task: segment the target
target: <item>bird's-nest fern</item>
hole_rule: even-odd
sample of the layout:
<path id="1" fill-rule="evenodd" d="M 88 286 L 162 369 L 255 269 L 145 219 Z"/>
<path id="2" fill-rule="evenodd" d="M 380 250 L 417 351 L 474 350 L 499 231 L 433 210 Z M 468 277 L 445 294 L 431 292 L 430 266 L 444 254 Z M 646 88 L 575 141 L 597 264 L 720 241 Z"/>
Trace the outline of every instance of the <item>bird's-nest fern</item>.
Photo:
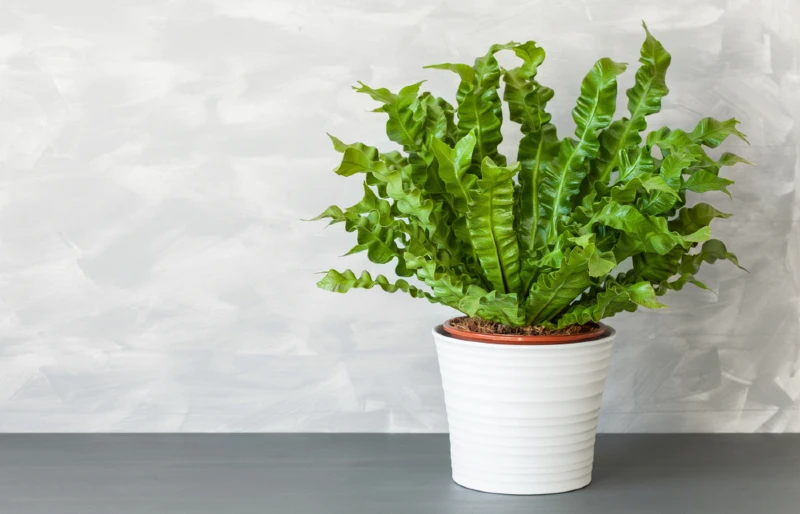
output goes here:
<path id="1" fill-rule="evenodd" d="M 373 263 L 393 262 L 398 277 L 416 277 L 417 287 L 402 278 L 392 282 L 382 275 L 331 270 L 317 285 L 334 293 L 377 286 L 388 292 L 400 291 L 451 307 L 468 315 L 514 326 L 537 325 L 556 328 L 596 321 L 623 311 L 663 307 L 657 297 L 688 283 L 707 288 L 695 277 L 702 263 L 725 259 L 738 266 L 737 258 L 718 240 L 710 238 L 710 221 L 730 216 L 705 203 L 687 206 L 687 192 L 724 191 L 733 182 L 720 176 L 721 168 L 748 161 L 729 152 L 714 161 L 703 147 L 715 148 L 730 134 L 746 141 L 735 120 L 702 119 L 692 131 L 664 128 L 647 132 L 646 116 L 657 113 L 668 90 L 665 79 L 671 56 L 645 27 L 646 36 L 634 85 L 627 91 L 628 115 L 614 121 L 618 78 L 627 65 L 602 57 L 585 77 L 572 115 L 576 125 L 574 136 L 559 139 L 546 107 L 554 92 L 537 81 L 537 71 L 546 54 L 535 42 L 495 45 L 472 65 L 447 63 L 428 67 L 456 72 L 460 78 L 455 107 L 412 84 L 396 93 L 360 84 L 356 89 L 382 104 L 377 110 L 387 115 L 386 134 L 404 150 L 385 153 L 361 143 L 346 144 L 331 136 L 335 149 L 343 154 L 336 174 L 363 177 L 364 199 L 346 210 L 332 205 L 315 219 L 327 218 L 357 235 L 357 244 L 349 253 L 364 251 Z M 503 101 L 523 134 L 513 165 L 500 152 Z M 501 69 L 494 54 L 511 50 L 522 62 L 514 69 Z M 614 273 L 623 262 L 628 271 Z"/>

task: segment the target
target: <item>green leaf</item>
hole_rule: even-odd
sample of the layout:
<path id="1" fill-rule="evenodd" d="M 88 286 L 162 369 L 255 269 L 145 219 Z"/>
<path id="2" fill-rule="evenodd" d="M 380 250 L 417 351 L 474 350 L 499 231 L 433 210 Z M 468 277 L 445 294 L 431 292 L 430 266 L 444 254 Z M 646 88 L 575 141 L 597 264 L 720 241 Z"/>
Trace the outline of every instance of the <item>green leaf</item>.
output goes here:
<path id="1" fill-rule="evenodd" d="M 577 247 L 566 251 L 560 268 L 552 272 L 540 275 L 530 290 L 524 307 L 526 324 L 530 325 L 543 323 L 549 321 L 559 313 L 587 288 L 591 283 L 588 266 L 593 248 L 585 250 Z"/>
<path id="2" fill-rule="evenodd" d="M 393 217 L 391 213 L 391 203 L 377 197 L 365 181 L 363 188 L 364 195 L 360 201 L 346 210 L 349 212 L 359 214 L 376 214 L 376 222 L 382 226 L 387 227 L 391 225 L 393 221 Z"/>
<path id="3" fill-rule="evenodd" d="M 589 225 L 599 223 L 622 231 L 631 237 L 637 248 L 640 248 L 645 251 L 664 255 L 677 245 L 687 247 L 696 239 L 705 237 L 706 233 L 698 233 L 682 236 L 669 230 L 667 224 L 667 220 L 663 218 L 644 215 L 631 205 L 621 205 L 612 201 L 610 201 L 595 213 Z"/>
<path id="4" fill-rule="evenodd" d="M 464 82 L 473 85 L 476 83 L 476 73 L 472 66 L 465 64 L 441 63 L 443 64 L 428 65 L 423 67 L 423 69 L 433 69 L 451 71 L 459 75 L 463 83 Z"/>
<path id="5" fill-rule="evenodd" d="M 558 222 L 561 217 L 568 215 L 571 209 L 570 198 L 579 192 L 580 184 L 586 174 L 584 160 L 595 157 L 599 148 L 597 131 L 609 125 L 615 109 L 617 90 L 616 77 L 625 70 L 626 65 L 604 57 L 598 61 L 584 79 L 576 106 L 572 112 L 576 125 L 575 135 L 578 139 L 574 141 L 568 138 L 561 141 L 558 154 L 552 166 L 546 166 L 540 191 L 544 213 L 543 222 L 547 229 L 549 242 L 553 241 L 557 235 Z"/>
<path id="6" fill-rule="evenodd" d="M 467 293 L 461 300 L 458 305 L 458 309 L 470 316 L 477 316 L 485 319 L 502 322 L 514 326 L 519 326 L 525 322 L 520 315 L 520 310 L 519 301 L 516 293 L 510 294 L 504 294 L 493 291 L 488 292 L 479 286 L 471 285 L 468 289 Z"/>
<path id="7" fill-rule="evenodd" d="M 500 72 L 499 64 L 494 56 L 500 51 L 514 48 L 518 44 L 514 41 L 503 44 L 493 44 L 486 54 L 475 59 L 473 68 L 476 73 L 476 86 L 482 90 L 495 89 L 499 86 Z"/>
<path id="8" fill-rule="evenodd" d="M 357 231 L 357 240 L 358 244 L 345 255 L 349 255 L 366 250 L 370 261 L 381 264 L 390 262 L 395 256 L 402 261 L 402 254 L 395 241 L 399 236 L 392 225 L 382 225 L 379 219 L 380 214 L 376 211 L 371 211 L 365 216 L 354 216 L 348 219 L 347 231 Z M 350 213 L 355 212 L 350 209 Z"/>
<path id="9" fill-rule="evenodd" d="M 733 253 L 729 252 L 722 241 L 715 239 L 710 239 L 704 243 L 700 252 L 693 255 L 685 255 L 680 268 L 680 272 L 695 274 L 697 273 L 702 262 L 713 264 L 718 260 L 728 260 L 744 271 L 748 271 L 740 265 L 737 258 Z"/>
<path id="10" fill-rule="evenodd" d="M 574 243 L 578 246 L 585 249 L 590 245 L 594 245 L 596 241 L 596 234 L 592 233 L 588 233 L 575 237 L 571 237 L 567 239 Z"/>
<path id="11" fill-rule="evenodd" d="M 316 217 L 305 220 L 303 221 L 315 221 L 327 218 L 331 219 L 328 225 L 331 225 L 345 221 L 345 216 L 341 208 L 335 205 L 331 205 L 324 211 Z"/>
<path id="12" fill-rule="evenodd" d="M 617 265 L 613 252 L 604 252 L 594 251 L 591 255 L 588 265 L 589 275 L 592 277 L 603 277 L 610 273 Z"/>
<path id="13" fill-rule="evenodd" d="M 426 230 L 435 231 L 435 226 L 431 221 L 431 215 L 434 209 L 435 205 L 431 199 L 426 197 L 421 190 L 404 180 L 402 170 L 388 170 L 384 168 L 373 174 L 373 177 L 384 184 L 389 197 L 395 201 L 394 206 L 400 214 L 409 216 L 419 221 Z"/>
<path id="14" fill-rule="evenodd" d="M 647 136 L 645 146 L 647 150 L 650 150 L 651 148 L 658 147 L 663 149 L 669 141 L 672 130 L 667 127 L 661 127 L 661 128 L 650 132 Z"/>
<path id="15" fill-rule="evenodd" d="M 390 151 L 392 152 L 384 153 L 380 154 L 380 160 L 385 164 L 388 169 L 398 169 L 403 168 L 409 164 L 408 159 L 400 153 L 396 151 Z"/>
<path id="16" fill-rule="evenodd" d="M 407 271 L 403 253 L 396 244 L 396 240 L 401 239 L 401 234 L 406 226 L 392 216 L 390 203 L 377 197 L 365 182 L 364 187 L 364 196 L 361 201 L 343 211 L 337 206 L 331 206 L 313 220 L 331 218 L 330 224 L 344 222 L 347 232 L 357 232 L 357 245 L 344 255 L 350 255 L 361 252 L 366 251 L 370 261 L 381 264 L 390 262 L 395 257 L 398 261 L 396 272 L 401 276 L 408 276 L 412 274 Z"/>
<path id="17" fill-rule="evenodd" d="M 334 148 L 337 152 L 343 153 L 347 148 L 349 145 L 346 144 L 334 136 L 328 133 L 327 135 L 333 144 Z"/>
<path id="18" fill-rule="evenodd" d="M 552 163 L 558 151 L 558 142 L 555 127 L 549 123 L 550 116 L 546 115 L 540 128 L 524 136 L 520 142 L 518 156 L 521 166 L 519 181 L 521 186 L 519 208 L 519 227 L 520 243 L 526 252 L 531 253 L 536 249 L 545 245 L 547 237 L 547 227 L 543 219 L 545 213 L 542 205 L 540 191 L 545 163 Z M 542 110 L 545 103 L 541 103 Z"/>
<path id="19" fill-rule="evenodd" d="M 641 211 L 646 214 L 656 215 L 669 211 L 679 203 L 683 203 L 683 198 L 677 193 L 681 187 L 681 179 L 682 173 L 696 160 L 684 149 L 680 148 L 671 152 L 662 162 L 659 171 L 658 178 L 670 189 L 654 192 L 650 190 L 639 206 Z"/>
<path id="20" fill-rule="evenodd" d="M 660 192 L 675 198 L 680 198 L 677 192 L 677 189 L 666 182 L 662 176 L 653 176 L 641 182 L 642 188 L 649 192 Z"/>
<path id="21" fill-rule="evenodd" d="M 733 118 L 723 121 L 719 121 L 710 117 L 701 120 L 688 136 L 695 142 L 713 148 L 719 146 L 728 136 L 733 135 L 745 142 L 748 143 L 746 137 L 743 133 L 736 129 L 736 125 L 741 122 Z"/>
<path id="22" fill-rule="evenodd" d="M 732 166 L 739 163 L 742 163 L 750 165 L 754 165 L 754 163 L 744 158 L 732 153 L 728 152 L 724 152 L 721 157 L 717 162 L 717 166 Z"/>
<path id="23" fill-rule="evenodd" d="M 681 290 L 686 283 L 690 283 L 700 288 L 711 292 L 717 294 L 705 284 L 695 278 L 703 262 L 712 264 L 719 260 L 728 260 L 744 271 L 748 271 L 738 264 L 738 260 L 735 255 L 728 251 L 724 244 L 718 240 L 710 240 L 705 243 L 700 251 L 695 254 L 683 254 L 680 261 L 677 271 L 679 275 L 677 279 L 672 281 L 662 280 L 659 284 L 657 290 L 657 294 L 663 294 L 670 290 Z"/>
<path id="24" fill-rule="evenodd" d="M 523 66 L 505 71 L 502 78 L 506 85 L 504 90 L 503 99 L 509 106 L 510 120 L 520 124 L 522 133 L 527 134 L 542 126 L 541 118 L 543 114 L 539 112 L 539 103 L 534 99 L 534 95 L 541 87 L 534 79 L 539 66 L 544 61 L 545 53 L 535 42 L 529 41 L 513 48 L 515 52 L 523 61 Z M 548 90 L 551 98 L 553 90 Z"/>
<path id="25" fill-rule="evenodd" d="M 591 321 L 596 322 L 624 311 L 633 312 L 640 306 L 654 309 L 667 307 L 657 301 L 655 292 L 650 282 L 644 281 L 629 285 L 613 285 L 598 294 L 594 300 L 587 302 L 579 302 L 572 306 L 559 318 L 557 328 L 563 328 L 575 324 L 584 324 Z"/>
<path id="26" fill-rule="evenodd" d="M 536 42 L 532 41 L 527 42 L 513 46 L 513 51 L 524 63 L 520 68 L 520 73 L 524 79 L 530 79 L 536 75 L 538 68 L 543 62 L 546 55 L 544 49 L 538 46 Z"/>
<path id="27" fill-rule="evenodd" d="M 481 169 L 482 177 L 477 183 L 478 188 L 471 191 L 471 201 L 467 218 L 467 224 L 475 253 L 479 260 L 486 277 L 495 289 L 503 293 L 514 293 L 520 289 L 519 263 L 519 250 L 517 237 L 513 224 L 514 187 L 512 177 L 519 171 L 519 165 L 508 167 L 498 166 L 487 157 Z"/>
<path id="28" fill-rule="evenodd" d="M 351 255 L 363 251 L 367 251 L 369 260 L 376 263 L 382 264 L 390 262 L 395 257 L 402 258 L 400 251 L 394 241 L 396 234 L 392 229 L 383 228 L 369 222 L 367 217 L 360 217 L 355 224 L 358 236 L 357 238 L 358 244 L 344 255 Z"/>
<path id="29" fill-rule="evenodd" d="M 360 173 L 380 172 L 385 169 L 385 165 L 378 159 L 378 153 L 376 148 L 366 147 L 363 150 L 354 146 L 350 146 L 344 151 L 341 163 L 333 170 L 336 174 L 347 177 Z"/>
<path id="30" fill-rule="evenodd" d="M 695 243 L 707 241 L 710 237 L 711 233 L 709 227 L 702 227 L 695 232 L 682 236 L 683 242 L 686 243 Z M 666 227 L 666 220 L 663 218 L 658 218 L 663 221 L 662 225 Z"/>
<path id="31" fill-rule="evenodd" d="M 611 173 L 618 165 L 618 156 L 620 150 L 638 147 L 641 142 L 640 133 L 647 128 L 646 116 L 660 111 L 662 98 L 668 94 L 669 90 L 666 84 L 666 73 L 671 61 L 671 56 L 651 34 L 643 22 L 646 35 L 640 54 L 641 65 L 636 73 L 634 86 L 627 90 L 628 107 L 631 117 L 616 121 L 600 134 L 601 149 L 593 166 L 595 179 L 608 184 Z"/>
<path id="32" fill-rule="evenodd" d="M 715 161 L 709 157 L 701 145 L 697 142 L 693 141 L 689 134 L 679 129 L 670 131 L 669 129 L 662 129 L 648 135 L 648 143 L 652 143 L 660 148 L 663 155 L 667 156 L 678 153 L 686 157 L 690 158 L 692 162 L 690 167 L 682 170 L 683 174 L 691 174 L 699 170 L 702 170 L 713 175 L 718 175 L 722 164 Z"/>
<path id="33" fill-rule="evenodd" d="M 499 165 L 506 165 L 505 157 L 499 154 L 497 149 L 503 138 L 500 129 L 502 122 L 502 102 L 497 93 L 500 75 L 500 68 L 494 55 L 498 51 L 512 47 L 513 43 L 503 45 L 493 45 L 487 54 L 476 59 L 475 64 L 471 68 L 466 65 L 448 63 L 426 66 L 426 68 L 449 70 L 457 73 L 461 79 L 457 94 L 458 106 L 458 137 L 461 138 L 474 131 L 476 142 L 470 171 L 479 176 L 483 160 L 488 156 Z"/>
<path id="34" fill-rule="evenodd" d="M 701 281 L 697 280 L 693 275 L 689 274 L 684 274 L 674 281 L 667 284 L 668 289 L 673 290 L 681 290 L 686 283 L 690 283 L 701 289 L 706 290 L 716 295 L 718 294 Z"/>
<path id="35" fill-rule="evenodd" d="M 466 294 L 467 288 L 474 283 L 473 278 L 468 275 L 458 273 L 453 269 L 447 269 L 445 263 L 438 261 L 438 256 L 418 240 L 412 240 L 404 253 L 404 258 L 409 269 L 413 270 L 417 278 L 433 289 L 433 295 L 442 303 L 458 309 L 459 303 Z"/>
<path id="36" fill-rule="evenodd" d="M 670 153 L 663 161 L 659 171 L 659 174 L 666 183 L 675 191 L 680 190 L 681 181 L 681 177 L 684 171 L 695 162 L 695 158 L 685 151 L 680 149 Z"/>
<path id="37" fill-rule="evenodd" d="M 420 98 L 421 109 L 424 109 L 425 117 L 423 123 L 422 141 L 418 148 L 423 155 L 427 155 L 434 141 L 439 140 L 445 141 L 449 139 L 450 133 L 450 126 L 452 123 L 452 107 L 447 102 L 440 98 L 436 98 L 428 93 L 424 93 Z M 446 112 L 449 109 L 451 113 Z"/>
<path id="38" fill-rule="evenodd" d="M 543 162 L 552 162 L 558 152 L 558 140 L 555 127 L 550 123 L 552 117 L 544 108 L 554 94 L 552 89 L 540 85 L 535 79 L 536 72 L 545 58 L 545 52 L 532 41 L 514 47 L 515 53 L 524 61 L 522 66 L 505 72 L 504 77 L 505 86 L 504 99 L 509 105 L 510 118 L 519 124 L 524 136 L 520 142 L 518 152 L 518 160 L 522 163 L 519 178 L 521 188 L 519 206 L 519 234 L 520 244 L 524 252 L 531 255 L 536 247 L 543 247 L 546 241 L 546 232 L 541 221 L 543 213 L 539 196 L 539 191 Z"/>
<path id="39" fill-rule="evenodd" d="M 639 148 L 630 150 L 620 150 L 618 157 L 619 167 L 619 171 L 618 182 L 625 182 L 637 178 L 647 179 L 654 173 L 655 167 L 655 162 L 650 153 L 642 149 Z"/>
<path id="40" fill-rule="evenodd" d="M 375 100 L 384 104 L 376 111 L 388 113 L 389 119 L 385 128 L 389 139 L 404 146 L 407 150 L 417 148 L 420 142 L 421 134 L 425 121 L 415 114 L 418 94 L 422 81 L 402 88 L 397 95 L 384 88 L 373 89 L 359 81 L 360 87 L 354 87 L 355 91 L 367 94 Z"/>
<path id="41" fill-rule="evenodd" d="M 344 255 L 351 255 L 366 250 L 370 261 L 381 264 L 388 263 L 395 257 L 402 258 L 402 255 L 394 241 L 397 234 L 390 228 L 381 227 L 367 217 L 358 217 L 354 223 L 357 233 L 357 238 L 358 244 Z"/>
<path id="42" fill-rule="evenodd" d="M 607 275 L 616 267 L 617 263 L 613 252 L 601 252 L 596 249 L 596 234 L 592 233 L 588 233 L 578 237 L 570 237 L 567 239 L 587 251 L 590 256 L 588 264 L 589 274 L 592 277 L 601 277 Z M 558 261 L 553 267 L 560 267 L 560 261 Z"/>
<path id="43" fill-rule="evenodd" d="M 643 279 L 648 281 L 657 283 L 668 279 L 677 273 L 681 258 L 684 253 L 683 248 L 678 247 L 662 255 L 655 253 L 640 253 L 633 256 L 632 260 L 634 275 L 637 279 Z"/>
<path id="44" fill-rule="evenodd" d="M 704 227 L 709 226 L 711 221 L 716 218 L 722 218 L 727 219 L 732 215 L 719 211 L 710 205 L 705 203 L 700 203 L 692 207 L 681 209 L 678 213 L 678 218 L 674 219 L 669 222 L 669 229 L 683 235 L 686 235 L 697 231 Z"/>
<path id="45" fill-rule="evenodd" d="M 646 193 L 663 193 L 663 197 L 672 197 L 674 201 L 680 199 L 678 193 L 659 176 L 648 176 L 640 175 L 635 178 L 619 184 L 613 187 L 610 194 L 611 199 L 621 204 L 626 204 L 633 203 L 636 198 L 637 194 Z"/>
<path id="46" fill-rule="evenodd" d="M 505 157 L 499 154 L 497 149 L 503 138 L 500 129 L 502 121 L 502 112 L 499 107 L 500 103 L 495 90 L 489 90 L 484 94 L 478 95 L 473 91 L 466 95 L 463 101 L 458 104 L 458 135 L 462 137 L 474 130 L 477 138 L 472 164 L 471 172 L 477 175 L 480 169 L 482 160 L 489 157 L 501 165 L 505 165 Z"/>
<path id="47" fill-rule="evenodd" d="M 386 277 L 382 275 L 377 275 L 374 280 L 367 271 L 363 271 L 360 276 L 356 277 L 354 273 L 348 269 L 341 273 L 332 269 L 327 272 L 324 278 L 317 282 L 317 286 L 322 289 L 333 292 L 341 293 L 345 293 L 353 288 L 370 289 L 376 285 L 386 292 L 393 293 L 399 290 L 405 292 L 411 296 L 417 298 L 426 298 L 433 303 L 438 303 L 435 297 L 410 285 L 404 280 L 400 279 L 394 283 L 390 283 Z"/>
<path id="48" fill-rule="evenodd" d="M 453 195 L 455 208 L 458 214 L 464 215 L 468 212 L 469 192 L 475 185 L 477 177 L 467 172 L 471 164 L 473 150 L 476 142 L 474 133 L 470 132 L 458 141 L 454 149 L 440 140 L 434 140 L 432 146 L 435 157 L 439 164 L 438 171 L 448 193 Z"/>
<path id="49" fill-rule="evenodd" d="M 727 186 L 733 184 L 734 181 L 720 177 L 704 170 L 698 170 L 689 176 L 681 188 L 694 192 L 701 193 L 712 191 L 721 191 L 731 196 L 729 191 L 727 190 Z"/>

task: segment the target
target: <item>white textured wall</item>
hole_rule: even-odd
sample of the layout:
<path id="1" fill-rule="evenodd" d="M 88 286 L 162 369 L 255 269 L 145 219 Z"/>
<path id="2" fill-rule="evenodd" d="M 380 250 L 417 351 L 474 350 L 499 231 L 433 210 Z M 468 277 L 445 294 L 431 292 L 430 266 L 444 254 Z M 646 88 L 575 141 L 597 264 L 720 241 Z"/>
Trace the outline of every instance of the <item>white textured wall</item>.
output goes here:
<path id="1" fill-rule="evenodd" d="M 605 431 L 800 431 L 800 376 L 794 374 L 800 342 L 800 128 L 800 4 L 795 0 L 625 0 L 401 1 L 193 0 L 0 0 L 0 431 L 444 431 L 446 424 L 430 327 L 451 313 L 418 300 L 371 290 L 338 296 L 315 289 L 313 271 L 366 265 L 361 257 L 337 259 L 354 241 L 339 228 L 299 222 L 333 203 L 348 205 L 360 196 L 359 180 L 339 178 L 329 171 L 338 161 L 324 133 L 386 146 L 382 117 L 367 112 L 373 102 L 349 90 L 356 80 L 393 88 L 424 78 L 432 91 L 452 98 L 457 78 L 420 66 L 443 61 L 469 61 L 493 42 L 535 39 L 549 52 L 540 80 L 557 90 L 552 109 L 563 134 L 572 130 L 569 113 L 582 77 L 596 59 L 606 55 L 632 64 L 622 86 L 632 83 L 644 19 L 673 55 L 664 110 L 651 124 L 690 128 L 700 116 L 738 117 L 753 146 L 727 145 L 760 165 L 732 169 L 734 201 L 720 195 L 714 202 L 736 216 L 713 227 L 752 272 L 747 275 L 726 263 L 704 269 L 701 278 L 721 295 L 691 289 L 668 297 L 671 310 L 620 316 L 612 321 L 619 332 L 602 420 Z"/>

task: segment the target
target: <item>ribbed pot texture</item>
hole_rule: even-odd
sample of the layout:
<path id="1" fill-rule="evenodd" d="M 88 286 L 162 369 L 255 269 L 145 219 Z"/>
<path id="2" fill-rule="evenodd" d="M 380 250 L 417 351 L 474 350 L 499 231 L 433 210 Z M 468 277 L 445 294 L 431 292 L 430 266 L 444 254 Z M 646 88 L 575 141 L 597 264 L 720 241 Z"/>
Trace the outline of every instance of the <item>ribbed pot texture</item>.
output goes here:
<path id="1" fill-rule="evenodd" d="M 602 338 L 585 342 L 541 345 L 515 345 L 474 342 L 453 338 L 439 326 L 433 330 L 441 373 L 450 432 L 451 460 L 454 482 L 467 488 L 492 493 L 529 495 L 566 492 L 584 487 L 590 483 L 598 418 L 615 331 L 610 328 Z"/>

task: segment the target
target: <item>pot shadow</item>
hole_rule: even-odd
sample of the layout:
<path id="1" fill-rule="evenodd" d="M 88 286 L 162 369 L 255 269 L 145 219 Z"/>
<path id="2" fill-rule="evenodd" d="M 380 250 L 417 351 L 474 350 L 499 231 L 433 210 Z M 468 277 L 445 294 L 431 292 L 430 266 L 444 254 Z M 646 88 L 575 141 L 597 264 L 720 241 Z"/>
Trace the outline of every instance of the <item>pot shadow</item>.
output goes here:
<path id="1" fill-rule="evenodd" d="M 753 445 L 765 444 L 773 447 L 778 437 L 767 435 L 749 435 L 747 439 L 735 434 L 599 434 L 597 440 L 592 483 L 606 487 L 616 483 L 641 487 L 672 482 L 693 483 L 705 480 L 711 475 L 717 480 L 734 480 L 759 467 L 758 452 L 754 453 L 749 449 Z M 791 465 L 792 456 L 784 455 L 784 464 Z"/>

